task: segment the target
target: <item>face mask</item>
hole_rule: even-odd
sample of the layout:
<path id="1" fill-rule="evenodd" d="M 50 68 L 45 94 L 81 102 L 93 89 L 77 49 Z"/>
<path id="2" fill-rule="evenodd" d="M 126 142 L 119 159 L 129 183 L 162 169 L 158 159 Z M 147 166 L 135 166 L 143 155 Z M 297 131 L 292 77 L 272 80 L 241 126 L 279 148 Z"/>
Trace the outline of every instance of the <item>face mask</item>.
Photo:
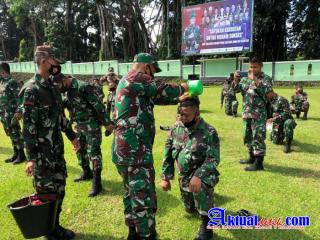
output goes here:
<path id="1" fill-rule="evenodd" d="M 194 126 L 196 124 L 197 120 L 196 117 L 197 119 L 197 114 L 196 114 L 192 121 L 184 123 L 184 126 L 188 128 L 190 128 Z"/>
<path id="2" fill-rule="evenodd" d="M 61 72 L 61 66 L 55 65 L 50 64 L 51 66 L 49 70 L 48 70 L 51 75 L 55 76 L 60 74 Z M 54 71 L 56 68 L 56 72 Z"/>
<path id="3" fill-rule="evenodd" d="M 145 73 L 145 74 L 149 75 L 152 77 L 153 79 L 154 77 L 154 76 L 152 72 L 150 67 L 148 65 L 147 67 L 149 70 L 149 74 L 148 73 L 147 69 Z"/>

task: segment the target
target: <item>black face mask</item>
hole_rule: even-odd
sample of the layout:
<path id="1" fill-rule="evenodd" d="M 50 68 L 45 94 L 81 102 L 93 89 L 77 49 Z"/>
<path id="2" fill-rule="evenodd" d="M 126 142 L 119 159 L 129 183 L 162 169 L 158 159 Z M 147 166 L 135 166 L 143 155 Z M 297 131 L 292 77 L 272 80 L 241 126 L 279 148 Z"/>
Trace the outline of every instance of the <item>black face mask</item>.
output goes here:
<path id="1" fill-rule="evenodd" d="M 59 75 L 61 72 L 61 66 L 55 65 L 51 65 L 50 69 L 48 70 L 51 75 L 54 76 Z M 56 73 L 55 71 L 54 73 L 54 69 L 57 69 Z"/>
<path id="2" fill-rule="evenodd" d="M 148 66 L 150 74 L 151 77 L 154 78 L 154 76 L 152 72 L 150 67 Z M 144 73 L 147 74 L 147 71 Z M 149 74 L 148 73 L 148 75 L 149 75 Z"/>
<path id="3" fill-rule="evenodd" d="M 186 128 L 190 128 L 194 126 L 196 124 L 197 120 L 197 114 L 196 114 L 192 121 L 184 123 L 183 124 Z"/>

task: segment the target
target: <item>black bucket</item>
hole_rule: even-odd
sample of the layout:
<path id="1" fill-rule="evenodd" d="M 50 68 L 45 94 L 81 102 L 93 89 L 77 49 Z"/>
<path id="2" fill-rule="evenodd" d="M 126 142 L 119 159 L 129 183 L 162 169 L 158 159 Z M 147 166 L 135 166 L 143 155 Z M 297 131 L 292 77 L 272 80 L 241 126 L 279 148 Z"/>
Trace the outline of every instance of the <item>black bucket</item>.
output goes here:
<path id="1" fill-rule="evenodd" d="M 36 238 L 43 236 L 48 235 L 54 230 L 58 203 L 56 195 L 50 195 L 49 200 L 47 195 L 43 196 L 39 195 L 34 195 L 27 197 L 23 198 L 13 203 L 8 205 L 11 212 L 25 239 Z"/>

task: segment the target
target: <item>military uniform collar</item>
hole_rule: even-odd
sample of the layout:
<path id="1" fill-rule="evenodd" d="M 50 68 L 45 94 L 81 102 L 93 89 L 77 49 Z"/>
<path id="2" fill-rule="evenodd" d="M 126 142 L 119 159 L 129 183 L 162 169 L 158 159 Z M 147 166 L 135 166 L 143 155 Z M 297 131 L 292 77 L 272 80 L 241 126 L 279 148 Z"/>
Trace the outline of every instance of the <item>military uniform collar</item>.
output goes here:
<path id="1" fill-rule="evenodd" d="M 195 128 L 193 128 L 189 129 L 185 127 L 189 133 L 190 134 L 199 130 L 204 130 L 205 128 L 205 123 L 202 117 L 200 117 L 200 119 L 198 123 Z"/>
<path id="2" fill-rule="evenodd" d="M 71 88 L 78 88 L 79 83 L 78 82 L 75 78 L 72 78 L 71 84 Z"/>
<path id="3" fill-rule="evenodd" d="M 47 80 L 44 79 L 40 74 L 36 73 L 34 78 L 36 82 L 38 82 L 41 86 L 45 87 L 49 87 L 51 82 L 51 79 L 50 78 Z"/>
<path id="4" fill-rule="evenodd" d="M 3 77 L 4 81 L 8 81 L 13 77 L 10 75 L 6 76 L 8 77 Z"/>

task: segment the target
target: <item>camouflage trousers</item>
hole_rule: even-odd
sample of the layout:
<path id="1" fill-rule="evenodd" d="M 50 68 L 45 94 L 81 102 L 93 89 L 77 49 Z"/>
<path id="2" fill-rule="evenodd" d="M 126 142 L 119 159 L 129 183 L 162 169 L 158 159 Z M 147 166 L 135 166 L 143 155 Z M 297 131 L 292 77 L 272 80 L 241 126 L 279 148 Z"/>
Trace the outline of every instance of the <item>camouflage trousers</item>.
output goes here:
<path id="1" fill-rule="evenodd" d="M 293 140 L 294 130 L 297 124 L 296 123 L 294 120 L 295 119 L 289 119 L 285 120 L 277 119 L 273 122 L 273 126 L 271 134 L 271 141 L 275 144 L 288 143 L 286 142 Z"/>
<path id="2" fill-rule="evenodd" d="M 202 183 L 201 190 L 197 193 L 190 192 L 188 186 L 182 183 L 181 178 L 179 180 L 179 184 L 181 196 L 184 206 L 186 210 L 197 210 L 199 214 L 203 216 L 207 216 L 210 209 L 213 208 L 214 204 L 214 200 L 213 195 L 214 191 L 214 187 L 209 186 L 206 184 Z"/>
<path id="3" fill-rule="evenodd" d="M 96 122 L 91 122 L 89 123 L 84 123 L 76 124 L 75 128 L 81 145 L 81 149 L 77 153 L 78 164 L 83 167 L 86 167 L 90 165 L 90 160 L 92 163 L 94 171 L 102 171 L 102 158 L 101 147 L 102 139 L 101 126 Z"/>
<path id="4" fill-rule="evenodd" d="M 252 153 L 256 156 L 265 156 L 266 152 L 266 146 L 265 142 L 266 136 L 266 119 L 262 117 L 261 117 L 257 119 L 243 119 L 243 127 L 244 143 L 247 147 L 248 151 Z"/>
<path id="5" fill-rule="evenodd" d="M 65 160 L 63 155 L 57 154 L 52 154 L 49 149 L 42 148 L 38 155 L 34 169 L 34 177 L 33 182 L 34 180 L 34 186 L 38 194 L 57 194 L 58 198 L 57 215 L 56 220 L 56 224 L 59 224 L 59 217 L 62 210 L 62 206 L 63 200 L 65 196 L 65 190 L 67 173 Z"/>
<path id="6" fill-rule="evenodd" d="M 7 112 L 7 111 L 1 114 L 0 115 L 1 121 L 4 129 L 7 136 L 9 136 L 11 140 L 12 146 L 18 150 L 20 150 L 24 148 L 23 144 L 23 138 L 21 132 L 21 128 L 19 122 L 14 119 L 14 112 Z"/>
<path id="7" fill-rule="evenodd" d="M 304 101 L 302 102 L 298 103 L 300 104 L 295 104 L 293 108 L 294 108 L 294 112 L 297 113 L 304 112 L 308 112 L 309 110 L 310 105 L 308 101 Z"/>
<path id="8" fill-rule="evenodd" d="M 237 100 L 230 101 L 226 100 L 225 103 L 225 113 L 228 115 L 236 115 L 237 113 L 238 108 L 238 104 L 239 104 Z"/>
<path id="9" fill-rule="evenodd" d="M 131 227 L 135 226 L 136 230 L 140 237 L 149 237 L 155 230 L 155 216 L 157 209 L 157 204 L 155 186 L 155 173 L 154 169 L 152 165 L 131 166 L 121 165 L 116 165 L 117 169 L 123 180 L 123 184 L 125 190 L 123 198 L 125 221 L 127 226 Z"/>

